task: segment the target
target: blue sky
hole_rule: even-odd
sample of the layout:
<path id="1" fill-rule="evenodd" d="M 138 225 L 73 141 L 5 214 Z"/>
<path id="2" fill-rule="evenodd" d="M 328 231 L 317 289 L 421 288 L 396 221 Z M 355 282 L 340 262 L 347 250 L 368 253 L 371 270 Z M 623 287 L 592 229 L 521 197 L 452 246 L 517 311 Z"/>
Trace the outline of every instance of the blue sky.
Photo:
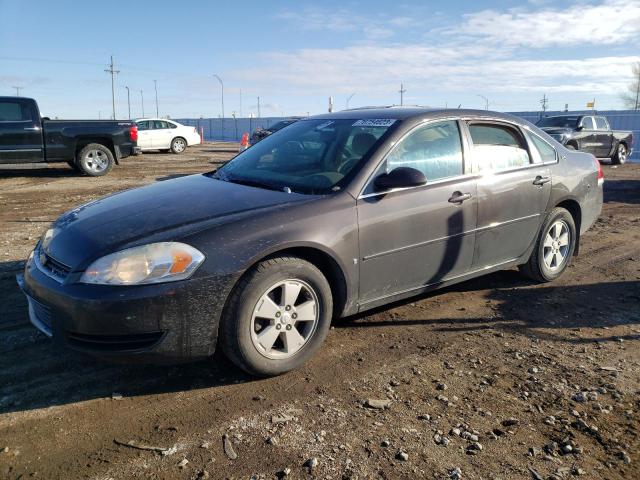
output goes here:
<path id="1" fill-rule="evenodd" d="M 220 87 L 213 74 L 218 74 L 225 83 L 225 114 L 257 114 L 257 96 L 261 98 L 262 116 L 296 115 L 326 111 L 329 96 L 333 96 L 336 109 L 344 109 L 347 96 L 355 93 L 349 106 L 398 104 L 400 82 L 406 87 L 405 103 L 438 106 L 484 108 L 486 96 L 492 110 L 513 111 L 537 109 L 544 93 L 549 99 L 549 109 L 584 108 L 586 102 L 595 98 L 599 109 L 621 108 L 619 94 L 631 80 L 631 63 L 640 60 L 640 0 L 536 0 L 516 2 L 501 0 L 467 2 L 445 1 L 337 1 L 309 2 L 247 1 L 239 3 L 204 1 L 84 1 L 0 0 L 0 95 L 15 94 L 14 86 L 23 86 L 22 95 L 37 98 L 45 115 L 69 118 L 111 116 L 111 88 L 109 75 L 104 72 L 112 53 L 120 73 L 116 78 L 116 111 L 119 119 L 127 116 L 126 84 L 131 90 L 132 117 L 141 116 L 140 93 L 143 89 L 146 116 L 155 114 L 154 79 L 158 82 L 160 114 L 173 117 L 220 116 Z"/>

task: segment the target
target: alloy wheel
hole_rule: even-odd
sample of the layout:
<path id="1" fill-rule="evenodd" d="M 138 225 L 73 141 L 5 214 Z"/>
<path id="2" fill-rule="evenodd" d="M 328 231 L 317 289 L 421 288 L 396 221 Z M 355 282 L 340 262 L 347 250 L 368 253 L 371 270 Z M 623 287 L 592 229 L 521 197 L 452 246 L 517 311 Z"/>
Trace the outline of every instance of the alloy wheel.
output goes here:
<path id="1" fill-rule="evenodd" d="M 543 260 L 546 267 L 551 271 L 556 271 L 562 267 L 567 260 L 568 254 L 570 247 L 570 230 L 567 224 L 564 220 L 558 220 L 551 225 L 546 234 L 543 246 Z"/>
<path id="2" fill-rule="evenodd" d="M 251 337 L 254 347 L 264 356 L 270 359 L 286 359 L 291 357 L 303 348 L 315 333 L 319 320 L 319 303 L 317 294 L 309 284 L 298 279 L 288 279 L 276 283 L 267 289 L 258 301 L 253 311 L 251 323 Z"/>

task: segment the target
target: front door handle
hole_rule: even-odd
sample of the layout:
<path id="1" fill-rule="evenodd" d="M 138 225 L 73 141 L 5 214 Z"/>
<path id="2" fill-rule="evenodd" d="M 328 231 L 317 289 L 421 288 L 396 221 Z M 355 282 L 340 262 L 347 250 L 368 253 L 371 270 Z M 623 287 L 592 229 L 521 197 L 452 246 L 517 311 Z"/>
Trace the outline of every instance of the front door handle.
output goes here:
<path id="1" fill-rule="evenodd" d="M 464 194 L 458 191 L 457 191 L 453 193 L 453 194 L 448 200 L 448 202 L 453 203 L 460 204 L 463 202 L 472 198 L 472 195 L 469 193 L 464 193 Z"/>
<path id="2" fill-rule="evenodd" d="M 27 131 L 39 131 L 40 129 L 40 127 L 26 127 L 22 130 Z"/>
<path id="3" fill-rule="evenodd" d="M 549 177 L 544 177 L 539 175 L 537 176 L 536 176 L 533 182 L 534 186 L 535 185 L 541 186 L 551 181 L 551 178 Z"/>

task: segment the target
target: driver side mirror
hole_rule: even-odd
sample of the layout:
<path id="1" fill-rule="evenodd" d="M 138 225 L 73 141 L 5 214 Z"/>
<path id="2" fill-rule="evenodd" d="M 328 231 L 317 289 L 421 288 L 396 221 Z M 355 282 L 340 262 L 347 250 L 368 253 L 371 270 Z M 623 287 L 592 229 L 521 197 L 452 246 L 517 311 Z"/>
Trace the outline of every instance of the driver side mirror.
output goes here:
<path id="1" fill-rule="evenodd" d="M 404 188 L 425 185 L 427 182 L 427 177 L 420 171 L 410 167 L 397 167 L 388 173 L 382 174 L 375 178 L 374 183 L 377 190 L 389 190 L 397 188 Z"/>
<path id="2" fill-rule="evenodd" d="M 576 131 L 580 131 L 584 129 L 585 128 L 584 125 L 578 125 L 580 126 L 576 127 Z"/>

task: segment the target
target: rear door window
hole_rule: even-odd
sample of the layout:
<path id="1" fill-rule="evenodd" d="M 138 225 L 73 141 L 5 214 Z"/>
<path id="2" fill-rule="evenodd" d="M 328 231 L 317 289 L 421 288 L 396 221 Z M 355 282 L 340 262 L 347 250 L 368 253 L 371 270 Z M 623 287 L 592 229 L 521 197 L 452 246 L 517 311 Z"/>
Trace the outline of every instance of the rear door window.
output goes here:
<path id="1" fill-rule="evenodd" d="M 535 134 L 527 131 L 527 135 L 531 141 L 532 145 L 531 151 L 534 163 L 555 163 L 557 159 L 556 154 L 556 150 L 549 144 L 541 138 Z"/>
<path id="2" fill-rule="evenodd" d="M 595 119 L 597 130 L 608 130 L 608 126 L 606 121 L 604 117 L 595 117 Z"/>
<path id="3" fill-rule="evenodd" d="M 138 130 L 141 131 L 149 130 L 151 128 L 150 123 L 152 122 L 148 121 L 139 121 L 138 123 L 137 121 Z"/>
<path id="4" fill-rule="evenodd" d="M 591 130 L 595 129 L 595 126 L 592 117 L 585 117 L 582 119 L 582 123 L 583 129 L 587 130 Z"/>
<path id="5" fill-rule="evenodd" d="M 517 129 L 505 125 L 497 124 L 472 123 L 468 125 L 473 145 L 473 156 L 472 169 L 473 173 L 495 171 L 500 171 L 527 166 L 531 163 L 524 138 Z"/>

